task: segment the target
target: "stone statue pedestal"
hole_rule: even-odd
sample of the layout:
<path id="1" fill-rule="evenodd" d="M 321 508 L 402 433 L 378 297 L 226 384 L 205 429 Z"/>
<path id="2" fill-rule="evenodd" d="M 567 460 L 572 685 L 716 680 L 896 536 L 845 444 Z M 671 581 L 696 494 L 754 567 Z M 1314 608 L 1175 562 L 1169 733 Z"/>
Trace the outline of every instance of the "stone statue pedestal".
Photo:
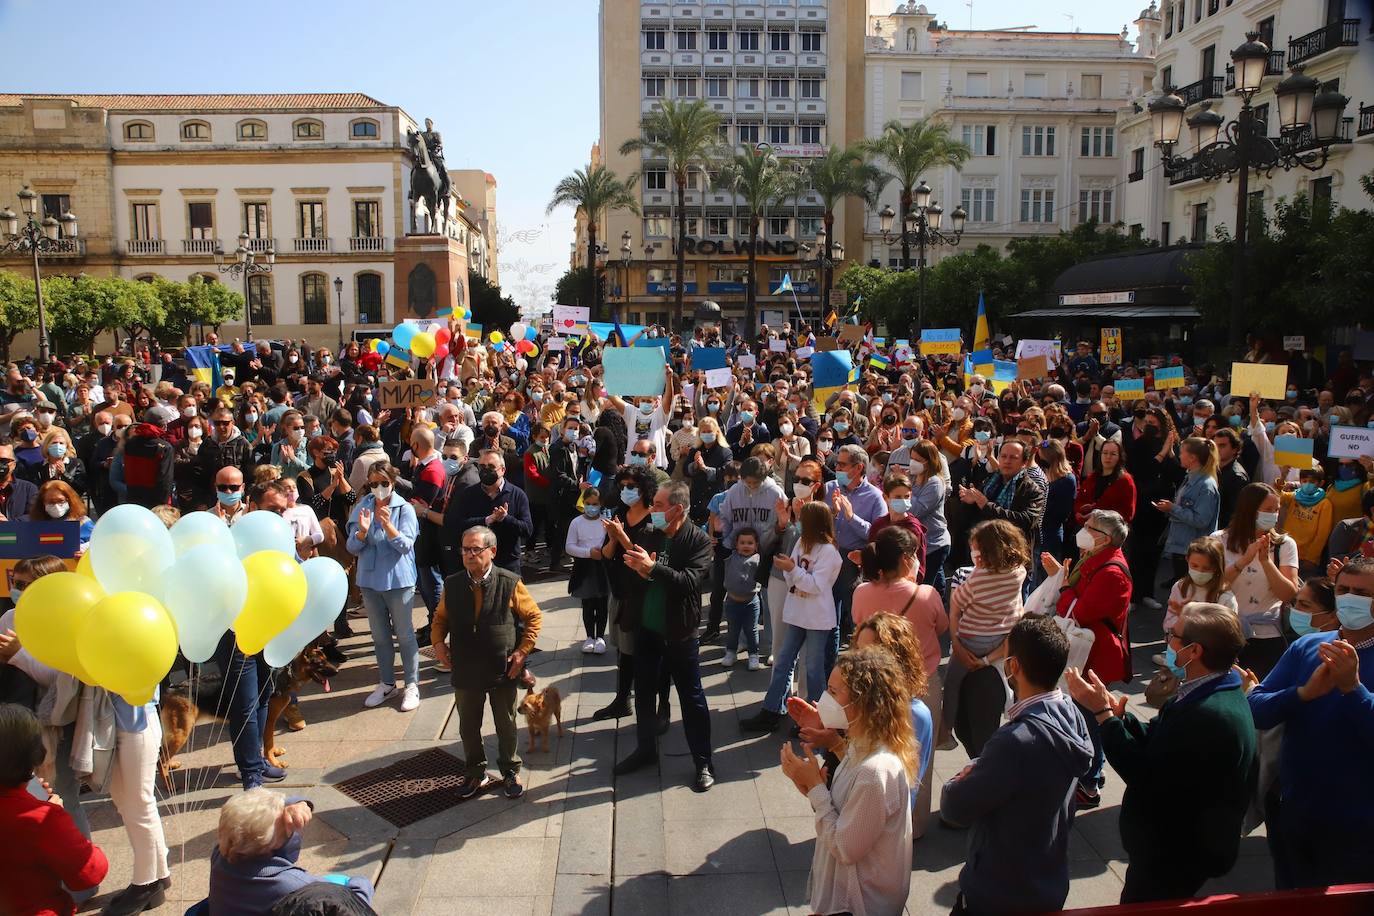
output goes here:
<path id="1" fill-rule="evenodd" d="M 452 308 L 454 317 L 460 318 L 469 301 L 468 272 L 468 254 L 460 242 L 447 236 L 435 235 L 408 235 L 395 240 L 394 267 L 394 298 L 397 321 L 408 318 L 437 318 L 439 309 Z"/>

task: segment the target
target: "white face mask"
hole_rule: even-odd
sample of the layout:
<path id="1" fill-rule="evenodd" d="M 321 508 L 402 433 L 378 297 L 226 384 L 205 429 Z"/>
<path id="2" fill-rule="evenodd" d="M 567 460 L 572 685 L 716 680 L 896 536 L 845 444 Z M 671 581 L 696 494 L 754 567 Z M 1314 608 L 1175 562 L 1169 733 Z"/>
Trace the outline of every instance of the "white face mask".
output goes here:
<path id="1" fill-rule="evenodd" d="M 70 507 L 68 502 L 62 502 L 60 503 L 46 504 L 45 509 L 48 515 L 53 518 L 61 518 L 67 515 Z"/>
<path id="2" fill-rule="evenodd" d="M 192 405 L 181 408 L 181 416 L 188 419 L 197 416 L 197 408 L 195 405 Z"/>
<path id="3" fill-rule="evenodd" d="M 1197 570 L 1189 569 L 1189 576 L 1195 584 L 1204 585 L 1211 581 L 1214 577 L 1214 572 L 1206 570 L 1201 571 Z"/>
<path id="4" fill-rule="evenodd" d="M 794 497 L 805 500 L 809 500 L 814 490 L 814 485 L 793 482 L 792 487 Z"/>
<path id="5" fill-rule="evenodd" d="M 779 425 L 779 434 L 785 437 L 790 435 L 793 431 L 793 425 L 790 423 L 784 423 Z"/>
<path id="6" fill-rule="evenodd" d="M 203 437 L 203 430 L 198 427 L 192 427 L 187 429 L 187 437 L 192 440 L 197 440 Z"/>
<path id="7" fill-rule="evenodd" d="M 951 414 L 954 420 L 962 420 L 966 416 L 964 409 L 956 406 L 952 409 Z"/>
<path id="8" fill-rule="evenodd" d="M 385 485 L 375 485 L 370 489 L 377 503 L 385 503 L 389 501 L 392 493 L 392 487 Z"/>
<path id="9" fill-rule="evenodd" d="M 107 423 L 97 425 L 97 429 L 103 437 L 110 435 L 112 428 L 112 424 Z"/>
<path id="10" fill-rule="evenodd" d="M 1086 528 L 1080 528 L 1076 535 L 1076 543 L 1079 548 L 1084 551 L 1091 550 L 1095 547 L 1095 537 L 1092 531 Z"/>
<path id="11" fill-rule="evenodd" d="M 918 474 L 923 474 L 926 469 L 925 463 L 917 460 L 912 460 L 910 463 L 910 468 L 913 473 Z"/>
<path id="12" fill-rule="evenodd" d="M 828 728 L 838 730 L 847 730 L 849 726 L 849 721 L 845 712 L 846 706 L 841 705 L 829 691 L 823 693 L 817 705 L 818 712 L 822 725 Z"/>

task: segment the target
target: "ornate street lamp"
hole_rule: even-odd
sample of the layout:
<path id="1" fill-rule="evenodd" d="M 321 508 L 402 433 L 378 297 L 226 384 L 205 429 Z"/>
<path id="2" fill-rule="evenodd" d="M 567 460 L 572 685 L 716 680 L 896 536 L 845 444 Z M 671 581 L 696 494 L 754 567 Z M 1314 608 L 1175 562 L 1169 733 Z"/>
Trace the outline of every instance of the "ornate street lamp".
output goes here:
<path id="1" fill-rule="evenodd" d="M 48 215 L 40 222 L 37 218 L 41 197 L 25 185 L 17 195 L 21 205 L 22 218 L 7 207 L 0 212 L 0 253 L 25 252 L 31 254 L 38 318 L 39 351 L 40 363 L 46 365 L 51 357 L 46 326 L 45 306 L 41 287 L 40 254 L 73 252 L 77 250 L 78 218 L 68 209 L 61 214 L 60 219 Z"/>
<path id="2" fill-rule="evenodd" d="M 896 218 L 896 212 L 886 204 L 879 213 L 880 230 L 885 245 L 891 245 L 894 241 L 903 243 L 904 251 L 914 246 L 918 251 L 917 265 L 919 273 L 918 317 L 917 328 L 923 327 L 923 310 L 925 294 L 926 248 L 942 245 L 957 246 L 961 241 L 968 213 L 958 205 L 951 214 L 951 230 L 942 231 L 944 208 L 931 200 L 932 191 L 923 179 L 912 191 L 912 208 L 903 218 L 903 231 L 895 236 L 892 232 Z M 909 269 L 909 265 L 904 262 L 903 269 Z"/>
<path id="3" fill-rule="evenodd" d="M 214 252 L 214 256 L 218 271 L 229 276 L 242 279 L 245 308 L 245 342 L 252 341 L 252 320 L 249 278 L 254 274 L 263 274 L 272 272 L 275 262 L 275 250 L 271 246 L 264 252 L 263 263 L 257 263 L 256 254 L 250 246 L 250 238 L 246 231 L 238 236 L 238 246 L 235 251 L 234 260 L 226 263 L 226 257 L 223 248 L 217 244 Z"/>
<path id="4" fill-rule="evenodd" d="M 344 348 L 343 317 L 343 304 L 342 300 L 343 282 L 342 278 L 336 277 L 333 282 L 336 295 L 339 340 L 338 349 L 338 357 L 342 357 Z"/>
<path id="5" fill-rule="evenodd" d="M 633 253 L 631 232 L 624 230 L 621 237 L 620 256 L 621 271 L 620 286 L 620 299 L 622 303 L 628 303 L 628 275 Z M 619 321 L 618 308 L 612 320 Z"/>

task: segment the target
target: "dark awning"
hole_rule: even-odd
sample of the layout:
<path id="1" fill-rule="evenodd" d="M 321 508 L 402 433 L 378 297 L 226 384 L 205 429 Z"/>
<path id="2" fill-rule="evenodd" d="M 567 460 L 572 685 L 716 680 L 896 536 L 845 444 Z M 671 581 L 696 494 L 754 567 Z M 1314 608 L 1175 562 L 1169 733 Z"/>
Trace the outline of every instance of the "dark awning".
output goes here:
<path id="1" fill-rule="evenodd" d="M 1060 306 L 1024 311 L 1008 316 L 1013 319 L 1040 318 L 1080 317 L 1085 319 L 1106 318 L 1132 320 L 1187 318 L 1199 318 L 1200 314 L 1195 308 L 1185 305 L 1176 306 L 1162 305 L 1136 304 L 1132 305 L 1112 306 L 1095 305 L 1089 306 Z"/>
<path id="2" fill-rule="evenodd" d="M 1132 319 L 1199 318 L 1191 298 L 1191 280 L 1184 269 L 1187 258 L 1202 246 L 1190 244 L 1163 248 L 1147 248 L 1127 253 L 1103 256 L 1078 263 L 1063 271 L 1055 280 L 1051 300 L 1046 307 L 1018 313 L 1017 318 L 1070 317 Z"/>

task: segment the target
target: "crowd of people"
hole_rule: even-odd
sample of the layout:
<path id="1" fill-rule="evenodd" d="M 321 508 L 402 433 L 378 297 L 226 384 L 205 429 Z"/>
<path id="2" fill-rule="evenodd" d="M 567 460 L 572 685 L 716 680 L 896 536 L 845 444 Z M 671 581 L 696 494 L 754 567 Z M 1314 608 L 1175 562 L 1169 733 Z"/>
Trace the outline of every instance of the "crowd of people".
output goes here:
<path id="1" fill-rule="evenodd" d="M 808 357 L 831 329 L 789 324 L 744 338 L 712 325 L 665 336 L 663 390 L 623 397 L 607 391 L 599 341 L 582 341 L 529 358 L 467 338 L 455 322 L 451 355 L 407 369 L 381 367 L 354 343 L 339 353 L 289 342 L 222 346 L 212 380 L 198 378 L 171 354 L 11 366 L 0 399 L 0 513 L 5 521 L 73 520 L 84 544 L 100 514 L 124 502 L 150 507 L 171 524 L 180 513 L 210 511 L 230 525 L 250 511 L 273 511 L 291 522 L 299 559 L 331 555 L 346 566 L 375 651 L 377 683 L 362 705 L 419 706 L 421 647 L 452 680 L 466 767 L 459 794 L 468 799 L 491 784 L 482 738 L 484 708 L 492 708 L 502 794 L 523 795 L 515 706 L 543 618 L 522 577 L 568 573 L 568 594 L 581 601 L 586 656 L 615 652 L 617 693 L 592 719 L 634 718 L 635 749 L 614 765 L 618 776 L 656 764 L 675 689 L 699 793 L 717 781 L 702 644 L 721 641 L 720 667 L 757 671 L 764 702 L 739 724 L 746 735 L 791 730 L 779 766 L 817 813 L 810 909 L 820 914 L 900 912 L 909 892 L 913 845 L 932 821 L 932 751 L 962 747 L 972 762 L 942 788 L 939 822 L 970 833 L 956 913 L 1059 909 L 1068 895 L 1068 833 L 1077 812 L 1097 807 L 1110 772 L 1126 786 L 1119 829 L 1130 860 L 1122 902 L 1187 898 L 1233 866 L 1242 834 L 1263 822 L 1279 888 L 1361 881 L 1374 847 L 1374 794 L 1366 768 L 1374 726 L 1374 458 L 1330 455 L 1334 428 L 1374 426 L 1374 376 L 1343 353 L 1315 389 L 1295 380 L 1282 402 L 1228 389 L 1224 372 L 1186 364 L 1184 385 L 1156 391 L 1152 373 L 1178 357 L 1104 366 L 1086 342 L 1057 355 L 1046 378 L 1005 383 L 966 371 L 962 355 L 894 353 L 868 335 L 854 345 L 854 382 L 818 397 Z M 109 788 L 135 853 L 133 881 L 104 911 L 133 914 L 162 901 L 170 879 L 153 788 L 161 733 L 157 708 L 106 700 L 119 741 L 92 762 L 88 695 L 27 654 L 12 628 L 12 611 L 0 621 L 0 818 L 31 841 L 3 870 L 0 897 L 13 911 L 68 913 L 102 881 L 107 866 L 75 798 L 82 780 Z M 366 904 L 372 888 L 356 877 L 318 882 L 295 864 L 310 805 L 263 789 L 285 775 L 261 753 L 270 668 L 225 635 L 216 654 L 242 795 L 223 810 L 206 912 L 258 914 L 313 890 Z M 438 381 L 434 404 L 390 411 L 379 402 L 380 381 L 416 373 Z M 1132 623 L 1163 632 L 1154 672 L 1136 671 Z M 1110 688 L 1144 681 L 1159 717 L 1144 724 Z M 57 558 L 34 557 L 13 571 L 12 602 L 38 577 L 67 567 Z M 713 388 L 692 364 L 700 348 L 723 348 L 730 382 Z M 1280 435 L 1313 440 L 1312 459 L 1295 467 L 1274 445 Z M 1145 377 L 1144 398 L 1118 398 L 1115 382 Z M 321 642 L 354 638 L 346 609 Z M 427 623 L 414 627 L 417 592 Z"/>

